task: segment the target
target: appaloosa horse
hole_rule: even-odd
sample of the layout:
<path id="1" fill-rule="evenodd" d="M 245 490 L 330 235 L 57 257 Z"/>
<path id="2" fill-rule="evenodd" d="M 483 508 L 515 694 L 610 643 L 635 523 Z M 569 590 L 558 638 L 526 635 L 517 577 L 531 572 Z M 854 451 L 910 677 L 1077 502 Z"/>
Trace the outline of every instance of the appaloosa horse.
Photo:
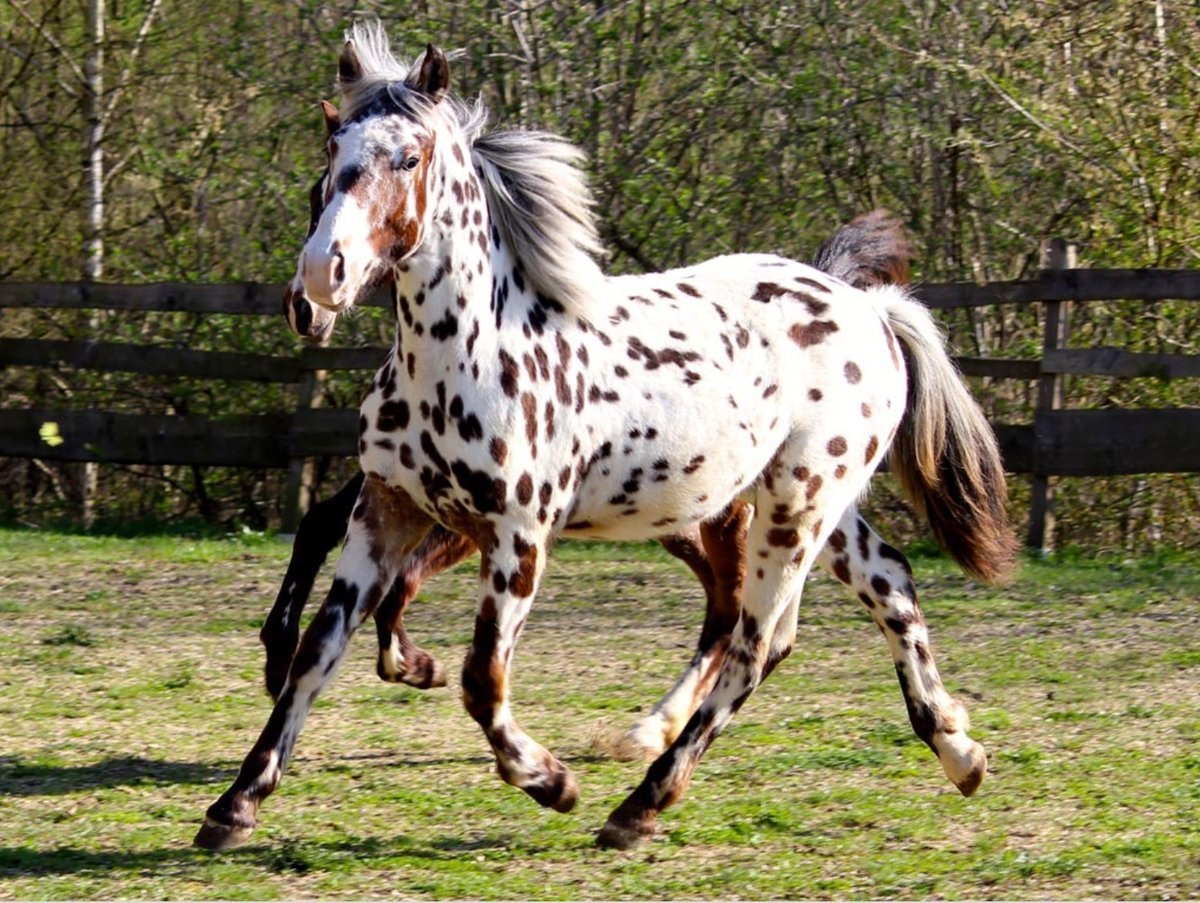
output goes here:
<path id="1" fill-rule="evenodd" d="M 659 536 L 726 516 L 737 499 L 750 505 L 740 617 L 714 661 L 713 687 L 635 791 L 611 814 L 598 839 L 602 845 L 629 847 L 653 833 L 656 815 L 681 796 L 701 755 L 762 680 L 791 650 L 803 580 L 820 554 L 866 605 L 889 640 L 912 723 L 962 793 L 974 793 L 986 770 L 984 750 L 967 735 L 966 712 L 945 693 L 933 665 L 907 562 L 858 518 L 855 503 L 885 451 L 938 538 L 967 570 L 996 578 L 1012 563 L 1015 545 L 1004 514 L 1004 480 L 994 436 L 946 354 L 941 336 L 927 311 L 897 286 L 860 291 L 805 264 L 766 255 L 732 255 L 661 274 L 605 278 L 592 258 L 599 248 L 577 149 L 540 131 L 483 132 L 485 111 L 450 97 L 448 60 L 432 45 L 411 70 L 394 60 L 379 26 L 357 26 L 340 57 L 341 125 L 329 142 L 331 190 L 299 264 L 305 296 L 334 313 L 350 308 L 380 272 L 392 271 L 398 318 L 395 344 L 360 412 L 359 452 L 365 476 L 331 590 L 306 633 L 272 714 L 232 786 L 210 807 L 196 841 L 211 848 L 233 845 L 250 835 L 260 803 L 276 786 L 311 704 L 342 658 L 351 632 L 380 604 L 402 561 L 438 524 L 473 540 L 483 556 L 475 634 L 462 674 L 464 703 L 491 743 L 500 777 L 561 812 L 573 807 L 579 792 L 569 769 L 518 726 L 508 700 L 508 666 L 555 538 L 561 535 L 617 539 Z"/>
<path id="2" fill-rule="evenodd" d="M 745 577 L 744 532 L 749 511 L 737 500 L 723 519 L 660 540 L 666 550 L 687 564 L 703 585 L 707 608 L 696 651 L 688 667 L 669 692 L 607 750 L 613 755 L 626 759 L 656 757 L 674 738 L 711 687 L 715 645 L 726 642 L 740 612 L 740 591 Z M 300 521 L 286 575 L 259 637 L 267 651 L 265 674 L 267 690 L 274 699 L 282 691 L 299 638 L 299 619 L 327 553 L 345 538 L 349 518 L 365 476 L 360 472 L 330 498 L 315 505 Z M 425 580 L 478 551 L 470 540 L 435 525 L 422 543 L 400 563 L 398 575 L 375 613 L 379 652 L 376 670 L 381 680 L 404 683 L 420 689 L 446 685 L 446 671 L 439 661 L 412 641 L 403 626 L 403 614 Z M 821 270 L 861 289 L 908 281 L 910 252 L 902 224 L 883 209 L 862 215 L 839 229 L 819 250 L 811 263 Z M 324 343 L 330 336 L 337 315 L 305 299 L 299 272 L 284 292 L 283 311 L 293 331 L 308 342 Z M 324 203 L 329 172 L 327 167 L 311 189 L 309 236 L 315 231 Z M 328 138 L 340 127 L 335 109 L 326 102 L 324 106 Z M 836 559 L 824 553 L 818 560 L 829 571 Z"/>

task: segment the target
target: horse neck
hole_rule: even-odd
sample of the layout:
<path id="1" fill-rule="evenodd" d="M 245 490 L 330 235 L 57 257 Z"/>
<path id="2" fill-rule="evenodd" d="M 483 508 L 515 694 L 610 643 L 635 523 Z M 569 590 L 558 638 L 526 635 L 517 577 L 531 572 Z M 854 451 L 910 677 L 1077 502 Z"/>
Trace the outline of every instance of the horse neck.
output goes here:
<path id="1" fill-rule="evenodd" d="M 430 193 L 433 203 L 421 252 L 394 268 L 395 307 L 397 315 L 395 355 L 415 379 L 424 362 L 426 379 L 439 379 L 451 371 L 451 361 L 495 359 L 502 331 L 514 322 L 526 323 L 527 311 L 539 303 L 533 290 L 521 280 L 519 267 L 492 227 L 481 180 L 474 171 L 465 148 L 454 154 L 453 147 L 440 155 Z"/>

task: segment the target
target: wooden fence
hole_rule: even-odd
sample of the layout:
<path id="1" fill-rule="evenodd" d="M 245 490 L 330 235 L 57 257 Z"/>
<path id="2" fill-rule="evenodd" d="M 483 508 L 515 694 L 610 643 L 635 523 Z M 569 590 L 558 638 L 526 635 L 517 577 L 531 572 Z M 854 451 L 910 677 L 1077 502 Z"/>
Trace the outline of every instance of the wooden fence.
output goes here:
<path id="1" fill-rule="evenodd" d="M 0 371 L 12 367 L 52 367 L 284 384 L 295 388 L 295 407 L 269 414 L 214 418 L 38 408 L 0 408 L 0 456 L 136 464 L 182 464 L 289 469 L 284 525 L 291 527 L 305 505 L 304 462 L 315 457 L 356 454 L 356 410 L 312 408 L 317 375 L 321 371 L 376 369 L 386 352 L 380 348 L 305 348 L 290 356 L 200 351 L 144 345 L 0 338 Z M 1051 257 L 1049 267 L 1030 280 L 985 284 L 958 283 L 919 286 L 915 293 L 936 309 L 973 308 L 1002 304 L 1045 306 L 1044 346 L 1039 360 L 958 358 L 966 375 L 1037 382 L 1038 398 L 1033 423 L 995 425 L 1008 470 L 1034 479 L 1034 509 L 1028 538 L 1031 546 L 1044 547 L 1052 521 L 1051 477 L 1200 472 L 1200 409 L 1075 410 L 1062 407 L 1061 379 L 1065 374 L 1171 378 L 1200 376 L 1200 356 L 1136 353 L 1114 348 L 1068 348 L 1067 305 L 1102 300 L 1200 300 L 1200 271 L 1058 269 L 1065 261 Z M 0 309 L 28 308 L 127 311 L 186 311 L 272 318 L 268 328 L 286 330 L 279 313 L 282 286 L 249 283 L 238 285 L 153 284 L 141 285 L 0 283 Z"/>

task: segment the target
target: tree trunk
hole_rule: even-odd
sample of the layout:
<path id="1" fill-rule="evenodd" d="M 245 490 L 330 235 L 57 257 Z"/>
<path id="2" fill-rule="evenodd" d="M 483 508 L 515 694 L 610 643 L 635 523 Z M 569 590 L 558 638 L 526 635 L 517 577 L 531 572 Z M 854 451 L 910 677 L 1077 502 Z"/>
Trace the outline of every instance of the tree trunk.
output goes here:
<path id="1" fill-rule="evenodd" d="M 87 31 L 88 45 L 84 71 L 83 109 L 85 130 L 84 161 L 87 205 L 83 234 L 83 278 L 85 282 L 98 281 L 103 275 L 104 251 L 104 141 L 105 119 L 103 107 L 105 22 L 106 18 L 105 0 L 87 0 Z M 90 528 L 94 522 L 99 470 L 95 461 L 82 464 L 81 483 L 81 518 L 85 527 Z M 97 340 L 101 322 L 100 311 L 91 311 L 86 324 L 87 339 Z"/>

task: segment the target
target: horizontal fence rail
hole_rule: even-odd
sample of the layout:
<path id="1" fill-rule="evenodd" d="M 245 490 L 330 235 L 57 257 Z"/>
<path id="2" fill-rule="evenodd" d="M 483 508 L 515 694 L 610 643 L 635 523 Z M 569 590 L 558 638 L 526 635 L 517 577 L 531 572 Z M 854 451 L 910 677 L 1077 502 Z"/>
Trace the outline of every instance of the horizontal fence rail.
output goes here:
<path id="1" fill-rule="evenodd" d="M 372 371 L 383 362 L 388 349 L 381 347 L 343 348 L 302 347 L 292 356 L 209 351 L 141 344 L 0 338 L 0 370 L 13 367 L 81 370 L 295 385 L 298 403 L 291 411 L 217 418 L 42 408 L 0 408 L 0 456 L 51 460 L 296 469 L 299 461 L 325 456 L 351 456 L 357 453 L 357 410 L 312 408 L 316 374 L 321 371 Z M 1200 472 L 1200 410 L 1063 410 L 1056 394 L 1062 375 L 1167 379 L 1200 377 L 1200 355 L 1138 353 L 1111 347 L 1076 349 L 1064 347 L 1065 319 L 1058 325 L 1062 303 L 1114 300 L 1200 300 L 1200 270 L 1046 270 L 1029 280 L 986 284 L 958 283 L 914 286 L 914 293 L 930 307 L 944 310 L 1006 304 L 1045 304 L 1048 334 L 1039 360 L 957 357 L 959 367 L 967 376 L 1036 382 L 1041 386 L 1034 424 L 996 424 L 1006 468 L 1012 473 L 1045 477 Z M 0 283 L 0 308 L 223 314 L 279 318 L 283 285 L 252 283 L 216 285 L 161 283 L 139 285 Z M 382 290 L 367 300 L 370 307 L 391 305 Z"/>

